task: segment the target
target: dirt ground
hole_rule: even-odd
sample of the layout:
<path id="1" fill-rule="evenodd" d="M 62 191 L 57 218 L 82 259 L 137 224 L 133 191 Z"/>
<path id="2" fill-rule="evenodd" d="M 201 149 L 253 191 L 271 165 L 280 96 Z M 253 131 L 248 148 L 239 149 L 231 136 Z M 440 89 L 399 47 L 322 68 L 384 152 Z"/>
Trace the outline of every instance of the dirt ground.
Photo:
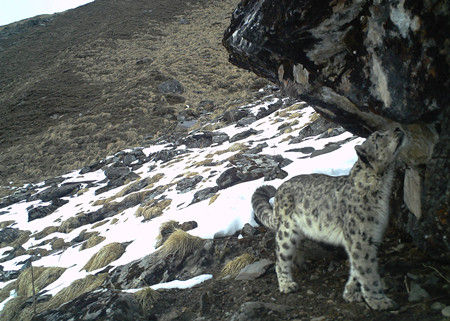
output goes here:
<path id="1" fill-rule="evenodd" d="M 187 113 L 196 118 L 214 118 L 227 108 L 253 101 L 258 89 L 268 83 L 246 71 L 239 69 L 228 63 L 226 51 L 221 44 L 221 38 L 238 0 L 190 1 L 173 0 L 131 1 L 98 0 L 87 5 L 52 16 L 50 20 L 21 23 L 0 28 L 0 183 L 0 196 L 10 193 L 6 186 L 18 186 L 56 176 L 78 168 L 125 148 L 142 145 L 148 140 L 177 128 L 181 115 Z M 162 94 L 157 86 L 168 79 L 177 79 L 185 89 L 182 94 Z"/>
<path id="2" fill-rule="evenodd" d="M 406 321 L 445 320 L 440 311 L 431 309 L 433 303 L 438 302 L 449 305 L 450 301 L 449 283 L 441 275 L 448 275 L 448 266 L 438 261 L 432 260 L 410 243 L 406 242 L 391 232 L 386 238 L 380 250 L 380 271 L 386 285 L 386 294 L 398 304 L 399 308 L 393 311 L 373 311 L 364 303 L 348 303 L 343 300 L 342 295 L 349 271 L 348 262 L 344 251 L 339 248 L 328 247 L 322 251 L 306 249 L 306 264 L 295 273 L 301 289 L 297 292 L 290 294 L 281 294 L 278 290 L 277 280 L 274 267 L 270 268 L 262 277 L 248 281 L 240 281 L 232 279 L 219 280 L 215 278 L 194 288 L 182 290 L 160 290 L 161 298 L 149 313 L 149 320 L 164 320 L 165 316 L 177 320 L 248 320 L 276 321 L 283 320 L 308 320 L 322 321 L 337 320 Z M 244 319 L 237 317 L 242 305 L 247 302 L 261 302 L 284 306 L 281 310 L 260 308 L 254 311 L 255 315 L 247 312 Z M 411 303 L 408 298 L 412 282 L 417 282 L 428 291 L 430 298 Z M 250 249 L 260 248 L 261 237 L 238 240 L 238 247 Z M 273 243 L 267 242 L 267 248 L 259 253 L 260 258 L 267 258 L 275 262 Z M 267 236 L 261 239 L 271 240 L 274 233 L 269 232 Z M 231 245 L 234 241 L 227 240 Z"/>

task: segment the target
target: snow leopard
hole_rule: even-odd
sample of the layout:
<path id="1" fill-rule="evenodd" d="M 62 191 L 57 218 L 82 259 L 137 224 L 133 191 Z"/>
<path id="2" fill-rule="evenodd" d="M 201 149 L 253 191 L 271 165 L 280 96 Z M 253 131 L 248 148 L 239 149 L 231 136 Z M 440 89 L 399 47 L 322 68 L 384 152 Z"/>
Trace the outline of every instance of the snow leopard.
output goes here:
<path id="1" fill-rule="evenodd" d="M 301 261 L 301 254 L 298 250 L 301 240 L 306 238 L 338 246 L 343 246 L 349 257 L 350 271 L 343 295 L 344 300 L 348 302 L 365 302 L 373 309 L 380 310 L 396 308 L 396 303 L 385 295 L 378 270 L 377 249 L 382 240 L 389 218 L 389 204 L 396 159 L 404 142 L 405 134 L 400 128 L 396 127 L 388 130 L 373 132 L 363 144 L 355 146 L 358 159 L 347 176 L 330 176 L 323 174 L 298 175 L 281 184 L 278 189 L 268 185 L 258 187 L 252 197 L 252 205 L 256 221 L 276 232 L 276 271 L 280 292 L 289 293 L 298 290 L 298 284 L 294 281 L 292 273 L 293 263 Z M 268 201 L 274 196 L 273 207 Z"/>

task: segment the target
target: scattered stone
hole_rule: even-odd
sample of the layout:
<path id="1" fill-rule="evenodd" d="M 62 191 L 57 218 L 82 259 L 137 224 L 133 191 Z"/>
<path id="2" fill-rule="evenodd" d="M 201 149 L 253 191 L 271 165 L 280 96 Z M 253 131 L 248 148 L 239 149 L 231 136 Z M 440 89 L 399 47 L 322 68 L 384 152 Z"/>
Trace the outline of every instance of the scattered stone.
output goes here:
<path id="1" fill-rule="evenodd" d="M 230 163 L 235 166 L 228 169 L 217 178 L 216 182 L 220 189 L 223 189 L 235 185 L 239 183 L 257 179 L 263 177 L 269 180 L 276 178 L 283 178 L 287 176 L 286 172 L 279 169 L 293 162 L 279 155 L 274 155 L 276 156 L 261 154 L 257 155 L 253 154 L 236 154 L 230 161 Z"/>
<path id="2" fill-rule="evenodd" d="M 3 266 L 0 265 L 0 282 L 5 282 L 10 280 L 17 279 L 20 273 L 20 271 L 18 270 L 13 270 L 3 271 Z"/>
<path id="3" fill-rule="evenodd" d="M 268 145 L 265 141 L 264 143 L 261 143 L 254 147 L 246 151 L 246 154 L 257 154 L 261 152 L 264 148 L 268 147 Z"/>
<path id="4" fill-rule="evenodd" d="M 154 162 L 161 161 L 164 163 L 169 161 L 175 157 L 176 156 L 190 152 L 189 150 L 171 149 L 165 149 L 150 155 L 151 160 L 156 161 Z"/>
<path id="5" fill-rule="evenodd" d="M 415 282 L 411 282 L 410 293 L 409 291 L 408 301 L 411 302 L 418 302 L 424 299 L 426 299 L 430 297 L 430 296 L 427 291 L 423 289 L 420 285 Z"/>
<path id="6" fill-rule="evenodd" d="M 90 172 L 94 172 L 102 168 L 107 165 L 108 165 L 113 161 L 112 158 L 108 158 L 110 159 L 105 159 L 84 167 L 80 170 L 79 174 L 82 175 Z"/>
<path id="7" fill-rule="evenodd" d="M 146 58 L 139 59 L 136 61 L 136 65 L 138 65 L 149 64 L 153 62 L 153 59 L 152 59 L 148 57 L 144 57 Z"/>
<path id="8" fill-rule="evenodd" d="M 302 148 L 297 148 L 286 150 L 286 152 L 300 152 L 306 154 L 310 154 L 316 150 L 312 147 L 304 147 Z"/>
<path id="9" fill-rule="evenodd" d="M 443 308 L 441 312 L 444 317 L 450 317 L 450 306 L 445 306 L 447 307 Z"/>
<path id="10" fill-rule="evenodd" d="M 105 176 L 110 180 L 113 180 L 121 178 L 125 176 L 130 173 L 130 169 L 128 167 L 122 166 L 124 167 L 118 166 L 119 167 L 113 166 L 106 168 L 104 171 Z"/>
<path id="11" fill-rule="evenodd" d="M 248 265 L 242 269 L 236 277 L 236 280 L 253 280 L 265 274 L 270 267 L 274 264 L 271 260 L 263 259 Z"/>
<path id="12" fill-rule="evenodd" d="M 245 117 L 239 120 L 236 125 L 238 127 L 243 127 L 247 126 L 251 124 L 257 120 L 255 116 L 247 116 L 249 117 Z"/>
<path id="13" fill-rule="evenodd" d="M 222 116 L 222 120 L 228 124 L 237 122 L 238 121 L 243 118 L 248 116 L 249 114 L 246 110 L 235 108 L 237 109 L 231 109 L 226 111 Z"/>
<path id="14" fill-rule="evenodd" d="M 6 227 L 0 230 L 0 244 L 2 243 L 9 244 L 15 241 L 20 235 L 19 229 Z"/>
<path id="15" fill-rule="evenodd" d="M 335 127 L 336 125 L 322 117 L 317 117 L 317 119 L 313 121 L 306 126 L 301 130 L 300 131 L 298 136 L 290 140 L 289 144 L 294 144 L 302 142 L 305 138 L 315 136 L 322 134 L 326 132 L 330 129 Z"/>
<path id="16" fill-rule="evenodd" d="M 191 204 L 196 203 L 209 198 L 211 197 L 219 191 L 219 187 L 217 186 L 213 186 L 215 187 L 210 187 L 200 190 L 195 193 L 192 201 Z"/>
<path id="17" fill-rule="evenodd" d="M 271 114 L 282 107 L 283 105 L 283 104 L 282 100 L 278 100 L 278 101 L 269 105 L 268 106 L 267 108 L 261 107 L 256 116 L 257 119 L 260 119 L 265 117 Z"/>
<path id="18" fill-rule="evenodd" d="M 264 174 L 264 181 L 268 181 L 276 179 L 283 179 L 287 177 L 288 175 L 288 173 L 280 168 L 281 167 L 277 166 L 275 167 L 274 167 L 268 172 Z"/>
<path id="19" fill-rule="evenodd" d="M 235 166 L 226 170 L 217 178 L 216 182 L 219 188 L 220 189 L 224 189 L 242 182 L 241 178 L 238 175 L 238 170 Z"/>
<path id="20" fill-rule="evenodd" d="M 199 133 L 196 133 L 185 138 L 180 140 L 179 142 L 180 146 L 182 144 L 186 145 L 187 148 L 202 148 L 210 146 L 213 142 L 213 133 L 211 132 L 203 132 Z"/>
<path id="21" fill-rule="evenodd" d="M 184 231 L 188 231 L 197 228 L 198 225 L 196 221 L 189 221 L 181 224 L 179 228 L 183 230 Z"/>
<path id="22" fill-rule="evenodd" d="M 201 175 L 197 175 L 195 176 L 181 179 L 177 184 L 175 189 L 179 191 L 179 193 L 185 193 L 194 189 L 197 184 L 202 181 L 203 177 Z"/>
<path id="23" fill-rule="evenodd" d="M 292 309 L 292 308 L 288 306 L 275 304 L 271 303 L 260 302 L 256 301 L 257 302 L 247 302 L 242 304 L 237 312 L 234 313 L 230 319 L 230 321 L 242 321 L 261 320 L 265 317 L 270 317 L 271 320 L 281 319 L 281 315 L 278 313 L 284 313 Z"/>
<path id="24" fill-rule="evenodd" d="M 229 135 L 225 134 L 227 133 L 219 132 L 214 132 L 213 131 L 212 142 L 219 145 L 229 140 Z"/>
<path id="25" fill-rule="evenodd" d="M 440 302 L 434 302 L 431 306 L 430 308 L 433 310 L 437 310 L 436 311 L 444 309 L 446 307 L 445 304 L 444 304 Z"/>
<path id="26" fill-rule="evenodd" d="M 242 236 L 245 237 L 251 237 L 258 233 L 257 229 L 252 226 L 248 223 L 246 223 L 243 227 L 241 231 Z"/>
<path id="27" fill-rule="evenodd" d="M 184 93 L 184 89 L 181 83 L 178 81 L 174 79 L 170 79 L 158 85 L 158 89 L 161 93 L 166 94 L 170 93 L 175 94 L 180 94 Z"/>
<path id="28" fill-rule="evenodd" d="M 39 193 L 35 195 L 33 195 L 33 199 L 39 199 L 45 202 L 51 201 L 62 197 L 72 195 L 79 191 L 81 189 L 82 185 L 83 184 L 77 183 L 66 183 L 68 184 L 63 184 L 60 186 L 50 187 Z"/>
<path id="29" fill-rule="evenodd" d="M 28 210 L 28 222 L 29 222 L 36 219 L 42 218 L 49 215 L 55 211 L 60 207 L 69 202 L 68 200 L 65 200 L 57 198 L 57 199 L 52 200 L 51 204 L 47 206 L 39 206 L 29 209 Z"/>
<path id="30" fill-rule="evenodd" d="M 244 131 L 240 133 L 236 134 L 232 137 L 230 138 L 230 142 L 235 142 L 249 137 L 250 136 L 258 133 L 259 132 L 253 129 L 249 129 L 249 130 Z"/>

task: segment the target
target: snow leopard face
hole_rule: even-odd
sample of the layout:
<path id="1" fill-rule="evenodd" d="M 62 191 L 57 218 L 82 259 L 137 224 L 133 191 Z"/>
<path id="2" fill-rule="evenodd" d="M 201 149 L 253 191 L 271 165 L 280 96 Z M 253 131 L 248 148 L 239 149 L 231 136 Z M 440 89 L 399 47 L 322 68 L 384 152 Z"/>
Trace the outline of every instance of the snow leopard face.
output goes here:
<path id="1" fill-rule="evenodd" d="M 405 133 L 398 127 L 385 131 L 379 131 L 375 132 L 361 145 L 356 146 L 355 149 L 359 158 L 365 165 L 374 169 L 378 173 L 384 172 L 388 166 L 392 164 L 404 142 Z"/>

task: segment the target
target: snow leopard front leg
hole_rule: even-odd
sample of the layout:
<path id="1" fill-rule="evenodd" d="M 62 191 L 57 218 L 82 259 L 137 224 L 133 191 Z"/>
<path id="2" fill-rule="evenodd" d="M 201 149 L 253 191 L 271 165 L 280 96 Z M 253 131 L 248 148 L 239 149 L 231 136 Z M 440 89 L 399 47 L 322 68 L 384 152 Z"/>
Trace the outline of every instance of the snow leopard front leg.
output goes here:
<path id="1" fill-rule="evenodd" d="M 359 239 L 357 240 L 353 239 L 353 242 L 347 242 L 346 249 L 349 256 L 351 267 L 349 278 L 345 288 L 343 296 L 346 301 L 360 301 L 361 297 L 362 296 L 366 302 L 372 309 L 381 310 L 390 309 L 396 307 L 396 303 L 385 295 L 383 290 L 380 276 L 378 272 L 377 246 L 370 241 Z"/>

